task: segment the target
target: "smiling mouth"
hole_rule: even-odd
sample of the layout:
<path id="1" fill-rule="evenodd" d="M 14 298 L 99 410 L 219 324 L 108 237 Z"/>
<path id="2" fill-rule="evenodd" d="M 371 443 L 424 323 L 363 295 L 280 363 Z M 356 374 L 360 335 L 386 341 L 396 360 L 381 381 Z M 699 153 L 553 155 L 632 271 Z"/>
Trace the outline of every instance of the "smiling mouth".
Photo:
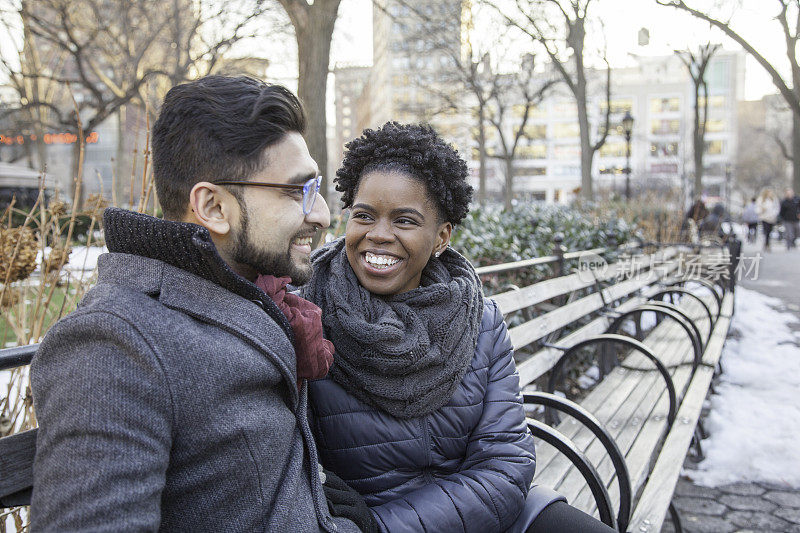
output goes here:
<path id="1" fill-rule="evenodd" d="M 297 237 L 291 241 L 291 248 L 307 254 L 311 253 L 312 242 L 313 236 L 305 236 L 301 237 Z"/>
<path id="2" fill-rule="evenodd" d="M 388 269 L 400 262 L 400 259 L 396 257 L 387 255 L 380 255 L 370 252 L 366 252 L 364 255 L 365 262 L 370 266 L 378 270 Z"/>

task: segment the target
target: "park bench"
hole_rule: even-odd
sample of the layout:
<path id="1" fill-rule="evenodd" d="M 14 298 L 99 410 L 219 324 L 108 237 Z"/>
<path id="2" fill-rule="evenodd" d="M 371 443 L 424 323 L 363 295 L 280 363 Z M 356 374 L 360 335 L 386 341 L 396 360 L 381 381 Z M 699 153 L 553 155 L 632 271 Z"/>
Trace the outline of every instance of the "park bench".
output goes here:
<path id="1" fill-rule="evenodd" d="M 564 495 L 572 505 L 596 516 L 619 531 L 658 532 L 668 512 L 677 531 L 681 520 L 670 503 L 683 461 L 693 444 L 698 455 L 703 431 L 700 419 L 703 403 L 712 384 L 733 312 L 733 284 L 735 263 L 725 247 L 646 246 L 651 252 L 623 258 L 606 266 L 567 273 L 564 264 L 605 250 L 565 254 L 556 242 L 556 253 L 549 257 L 476 269 L 483 276 L 495 276 L 551 262 L 556 277 L 524 287 L 516 286 L 493 296 L 510 325 L 509 333 L 514 346 L 526 408 L 533 414 L 544 407 L 544 421 L 528 418 L 532 434 L 551 445 L 537 447 L 537 473 L 534 483 L 550 487 Z M 571 364 L 588 356 L 596 361 L 600 380 L 576 403 L 557 395 Z M 570 415 L 570 419 L 560 420 L 557 411 Z"/>
<path id="2" fill-rule="evenodd" d="M 539 446 L 536 482 L 562 492 L 572 504 L 596 516 L 621 531 L 658 531 L 668 511 L 679 528 L 680 521 L 670 503 L 684 457 L 694 442 L 699 452 L 697 429 L 704 400 L 716 371 L 733 310 L 731 258 L 724 247 L 640 246 L 565 253 L 558 239 L 552 256 L 476 269 L 485 280 L 543 265 L 553 266 L 552 278 L 522 287 L 515 286 L 492 296 L 509 322 L 526 407 L 533 414 L 541 406 L 546 420 L 528 419 L 532 434 L 551 446 Z M 0 508 L 29 504 L 36 429 L 0 438 Z M 555 394 L 562 383 L 570 364 L 594 347 L 601 379 L 577 404 Z M 37 345 L 0 350 L 0 371 L 29 364 Z M 700 271 L 688 272 L 689 256 L 715 260 L 702 262 Z M 724 274 L 712 281 L 704 277 L 711 265 Z M 624 254 L 608 264 L 598 259 L 610 252 Z M 561 421 L 557 410 L 572 417 Z M 587 267 L 572 271 L 574 265 Z"/>

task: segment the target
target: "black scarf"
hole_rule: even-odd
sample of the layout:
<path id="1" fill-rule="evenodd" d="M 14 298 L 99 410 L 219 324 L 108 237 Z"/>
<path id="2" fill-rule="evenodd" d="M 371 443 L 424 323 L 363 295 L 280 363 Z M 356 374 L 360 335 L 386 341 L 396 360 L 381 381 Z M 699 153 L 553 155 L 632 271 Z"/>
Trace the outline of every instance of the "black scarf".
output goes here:
<path id="1" fill-rule="evenodd" d="M 423 271 L 420 287 L 397 295 L 385 297 L 374 295 L 361 286 L 347 259 L 343 238 L 315 252 L 312 257 L 315 274 L 303 289 L 304 297 L 320 306 L 326 337 L 332 341 L 336 350 L 330 376 L 353 396 L 399 418 L 412 418 L 431 413 L 448 403 L 460 383 L 474 356 L 483 310 L 483 298 L 480 280 L 471 264 L 461 255 L 449 248 L 438 258 L 432 258 Z"/>

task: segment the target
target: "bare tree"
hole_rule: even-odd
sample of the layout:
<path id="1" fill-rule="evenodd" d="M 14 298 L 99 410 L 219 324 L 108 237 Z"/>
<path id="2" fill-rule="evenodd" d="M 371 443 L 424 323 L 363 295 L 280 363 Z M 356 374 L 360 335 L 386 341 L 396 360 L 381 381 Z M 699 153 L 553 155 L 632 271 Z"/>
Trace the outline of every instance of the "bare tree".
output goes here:
<path id="1" fill-rule="evenodd" d="M 215 0 L 172 0 L 166 4 L 161 0 L 18 0 L 5 0 L 5 15 L 15 12 L 22 24 L 25 37 L 19 68 L 6 61 L 3 66 L 14 87 L 20 89 L 20 107 L 12 112 L 29 113 L 42 128 L 59 128 L 78 134 L 80 121 L 85 132 L 89 133 L 128 103 L 144 102 L 148 87 L 161 83 L 165 89 L 178 82 L 210 72 L 233 44 L 242 39 L 257 35 L 258 29 L 252 24 L 266 9 L 263 0 L 241 0 L 225 3 Z M 77 178 L 79 142 L 73 144 L 73 175 Z M 47 63 L 34 59 L 45 54 L 64 59 Z M 43 92 L 39 87 L 44 84 L 55 89 Z M 71 94 L 76 98 L 77 110 L 73 107 Z"/>
<path id="2" fill-rule="evenodd" d="M 516 48 L 509 45 L 509 31 L 502 30 L 490 36 L 482 35 L 475 40 L 476 29 L 473 25 L 474 6 L 457 3 L 444 3 L 435 7 L 404 0 L 397 0 L 398 5 L 403 6 L 405 20 L 411 19 L 418 30 L 409 34 L 403 46 L 418 53 L 422 50 L 428 55 L 445 58 L 434 78 L 419 73 L 409 76 L 409 83 L 429 96 L 423 105 L 412 103 L 400 110 L 434 121 L 440 116 L 459 115 L 471 122 L 470 133 L 477 147 L 479 183 L 477 199 L 483 203 L 487 198 L 487 163 L 490 158 L 501 159 L 505 171 L 504 196 L 506 209 L 510 209 L 513 196 L 514 164 L 521 141 L 524 137 L 531 109 L 540 102 L 554 81 L 539 82 L 540 74 L 534 74 L 533 54 L 526 54 L 520 62 L 509 61 L 504 51 Z M 452 21 L 461 21 L 463 27 L 454 26 Z M 495 14 L 493 10 L 482 15 Z"/>
<path id="3" fill-rule="evenodd" d="M 697 52 L 690 50 L 675 52 L 684 63 L 693 82 L 694 98 L 693 133 L 694 188 L 692 196 L 696 198 L 702 191 L 702 180 L 704 171 L 703 158 L 705 150 L 705 137 L 709 104 L 708 85 L 705 77 L 707 68 L 712 57 L 722 45 L 708 43 L 700 46 Z"/>
<path id="4" fill-rule="evenodd" d="M 800 153 L 800 66 L 797 55 L 798 40 L 800 36 L 800 11 L 797 0 L 772 0 L 768 3 L 779 9 L 775 18 L 782 31 L 786 46 L 786 55 L 791 71 L 791 79 L 788 83 L 771 62 L 748 41 L 732 28 L 730 20 L 691 6 L 683 0 L 655 0 L 659 5 L 671 7 L 684 11 L 720 30 L 727 36 L 737 43 L 759 63 L 767 72 L 778 90 L 792 111 L 793 117 L 791 152 L 793 156 Z M 793 163 L 793 185 L 796 190 L 800 190 L 800 164 Z"/>
<path id="5" fill-rule="evenodd" d="M 603 53 L 605 68 L 605 97 L 606 103 L 603 121 L 596 139 L 592 139 L 593 128 L 590 121 L 587 72 L 585 39 L 589 20 L 589 10 L 595 0 L 516 0 L 516 12 L 510 12 L 501 5 L 496 6 L 510 25 L 519 29 L 544 48 L 548 57 L 575 99 L 579 125 L 581 152 L 581 197 L 589 200 L 593 198 L 592 164 L 595 153 L 605 144 L 609 132 L 611 103 L 611 69 Z"/>
<path id="6" fill-rule="evenodd" d="M 495 78 L 497 89 L 491 93 L 487 108 L 487 120 L 492 125 L 498 140 L 494 147 L 488 147 L 487 155 L 502 161 L 504 165 L 505 180 L 504 189 L 504 205 L 507 210 L 512 209 L 513 183 L 517 168 L 515 164 L 520 142 L 526 135 L 528 122 L 532 109 L 541 102 L 549 89 L 556 83 L 553 79 L 542 82 L 536 81 L 537 77 L 534 73 L 534 55 L 524 56 L 519 69 L 513 74 L 500 75 Z M 518 110 L 519 121 L 509 117 L 513 108 Z"/>
<path id="7" fill-rule="evenodd" d="M 298 95 L 304 105 L 307 114 L 308 126 L 306 138 L 310 154 L 324 172 L 327 167 L 326 106 L 327 80 L 329 69 L 331 41 L 339 7 L 341 0 L 317 0 L 310 2 L 303 0 L 278 0 L 288 15 L 294 28 L 298 49 Z M 327 193 L 328 188 L 326 177 L 320 190 Z"/>

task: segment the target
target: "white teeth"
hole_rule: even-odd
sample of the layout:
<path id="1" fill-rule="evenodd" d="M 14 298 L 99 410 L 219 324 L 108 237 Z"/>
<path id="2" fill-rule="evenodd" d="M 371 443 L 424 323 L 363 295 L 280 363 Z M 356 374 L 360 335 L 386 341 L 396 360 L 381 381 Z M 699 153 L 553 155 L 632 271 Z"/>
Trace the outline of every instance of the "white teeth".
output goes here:
<path id="1" fill-rule="evenodd" d="M 389 256 L 383 255 L 377 255 L 370 252 L 366 252 L 365 257 L 366 261 L 371 265 L 377 268 L 385 268 L 393 265 L 397 263 L 399 259 Z"/>
<path id="2" fill-rule="evenodd" d="M 311 245 L 312 241 L 312 237 L 305 237 L 303 238 L 296 239 L 292 242 L 297 245 L 303 246 L 304 245 Z"/>

